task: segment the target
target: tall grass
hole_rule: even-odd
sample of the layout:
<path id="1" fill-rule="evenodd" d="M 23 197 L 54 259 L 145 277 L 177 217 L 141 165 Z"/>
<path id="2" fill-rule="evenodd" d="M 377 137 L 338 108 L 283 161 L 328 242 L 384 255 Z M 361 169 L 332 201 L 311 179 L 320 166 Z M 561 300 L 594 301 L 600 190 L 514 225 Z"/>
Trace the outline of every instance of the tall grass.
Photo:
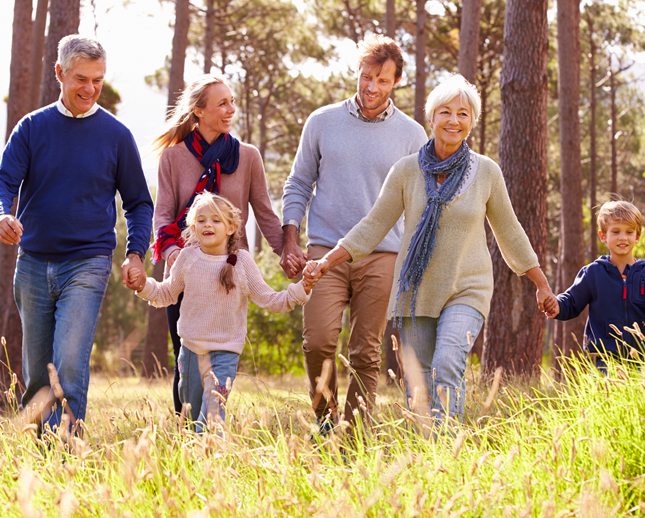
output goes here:
<path id="1" fill-rule="evenodd" d="M 36 438 L 31 426 L 24 430 L 11 415 L 0 422 L 0 507 L 6 516 L 98 516 L 121 517 L 158 516 L 292 516 L 296 517 L 393 516 L 459 516 L 566 517 L 641 516 L 645 510 L 645 381 L 642 365 L 610 362 L 606 376 L 580 360 L 574 360 L 565 367 L 563 384 L 554 384 L 544 375 L 542 383 L 505 380 L 496 392 L 475 377 L 470 385 L 465 422 L 451 433 L 424 439 L 423 420 L 405 409 L 402 393 L 392 389 L 380 390 L 370 431 L 359 427 L 354 434 L 338 433 L 326 439 L 310 439 L 314 421 L 303 380 L 237 378 L 222 438 L 214 434 L 197 435 L 180 427 L 171 412 L 170 387 L 164 380 L 149 384 L 135 380 L 102 379 L 92 385 L 84 439 L 71 439 L 71 454 L 58 436 L 50 436 L 47 442 Z"/>

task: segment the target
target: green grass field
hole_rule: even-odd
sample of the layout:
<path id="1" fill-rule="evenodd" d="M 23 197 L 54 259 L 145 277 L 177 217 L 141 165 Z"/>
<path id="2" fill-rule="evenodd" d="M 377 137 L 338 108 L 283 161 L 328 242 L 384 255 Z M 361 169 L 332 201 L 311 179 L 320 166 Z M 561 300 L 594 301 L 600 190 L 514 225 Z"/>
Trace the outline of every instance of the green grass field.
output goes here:
<path id="1" fill-rule="evenodd" d="M 261 379 L 240 374 L 232 392 L 223 439 L 212 433 L 199 436 L 180 427 L 171 410 L 170 382 L 93 376 L 84 439 L 71 439 L 73 453 L 67 453 L 61 437 L 52 437 L 48 446 L 11 416 L 4 416 L 0 426 L 0 508 L 5 516 L 92 516 L 123 517 L 164 516 L 217 517 L 240 516 L 339 517 L 352 516 L 579 517 L 642 516 L 645 508 L 645 374 L 634 365 L 610 365 L 607 377 L 583 364 L 574 363 L 564 385 L 556 385 L 546 377 L 532 384 L 509 380 L 491 395 L 490 383 L 481 383 L 472 371 L 464 426 L 433 440 L 424 439 L 424 420 L 406 411 L 401 391 L 381 385 L 370 432 L 358 429 L 356 439 L 342 432 L 320 441 L 310 439 L 313 422 L 304 378 Z"/>

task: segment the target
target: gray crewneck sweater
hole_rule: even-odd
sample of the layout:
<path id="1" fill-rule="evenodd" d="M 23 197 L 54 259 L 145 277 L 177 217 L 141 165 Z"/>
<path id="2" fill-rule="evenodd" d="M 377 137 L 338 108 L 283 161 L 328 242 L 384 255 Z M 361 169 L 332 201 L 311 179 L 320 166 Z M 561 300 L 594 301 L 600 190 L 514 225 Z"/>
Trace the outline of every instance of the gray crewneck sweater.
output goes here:
<path id="1" fill-rule="evenodd" d="M 292 221 L 302 222 L 310 200 L 307 225 L 307 235 L 310 245 L 333 247 L 369 212 L 376 200 L 389 170 L 400 158 L 416 152 L 427 142 L 427 136 L 422 126 L 396 108 L 394 114 L 384 121 L 376 123 L 364 122 L 351 115 L 345 101 L 323 107 L 313 112 L 306 122 L 291 172 L 284 187 L 283 206 L 283 224 Z M 376 252 L 399 252 L 402 234 L 402 224 L 399 220 L 375 249 Z"/>

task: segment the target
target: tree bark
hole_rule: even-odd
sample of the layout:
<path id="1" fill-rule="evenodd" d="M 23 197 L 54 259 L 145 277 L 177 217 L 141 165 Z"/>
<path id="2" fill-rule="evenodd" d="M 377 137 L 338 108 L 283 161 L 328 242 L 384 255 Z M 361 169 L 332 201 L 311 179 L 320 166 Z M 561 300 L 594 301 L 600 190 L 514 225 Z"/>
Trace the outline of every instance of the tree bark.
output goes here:
<path id="1" fill-rule="evenodd" d="M 168 327 L 165 309 L 150 306 L 148 312 L 148 321 L 143 358 L 143 373 L 147 378 L 152 378 L 156 375 L 163 376 L 168 367 Z M 152 277 L 158 281 L 163 281 L 164 261 L 158 261 L 153 268 Z"/>
<path id="2" fill-rule="evenodd" d="M 424 107 L 426 94 L 426 78 L 425 49 L 427 28 L 426 27 L 426 19 L 425 0 L 416 0 L 416 28 L 415 61 L 416 65 L 415 88 L 415 96 L 414 119 L 420 124 L 425 127 Z"/>
<path id="3" fill-rule="evenodd" d="M 482 0 L 464 0 L 462 9 L 461 22 L 459 37 L 459 58 L 458 63 L 459 73 L 465 77 L 470 82 L 474 84 L 477 82 L 477 63 L 479 48 L 479 34 Z"/>
<path id="4" fill-rule="evenodd" d="M 396 19 L 395 0 L 386 0 L 385 25 L 385 32 L 387 36 L 393 39 L 395 38 L 396 26 Z"/>
<path id="5" fill-rule="evenodd" d="M 502 115 L 499 145 L 499 158 L 512 203 L 516 209 L 518 218 L 534 247 L 540 263 L 544 264 L 546 253 L 546 203 L 547 137 L 546 129 L 548 36 L 547 31 L 547 0 L 509 0 L 506 5 L 504 36 L 504 58 L 500 82 Z M 506 265 L 499 250 L 496 246 L 492 254 L 494 277 L 494 292 L 485 336 L 482 366 L 485 372 L 493 372 L 499 365 L 514 373 L 533 374 L 538 373 L 542 355 L 543 317 L 537 308 L 534 285 L 524 276 L 519 278 Z"/>
<path id="6" fill-rule="evenodd" d="M 13 18 L 9 94 L 7 101 L 7 117 L 6 140 L 8 140 L 14 127 L 24 115 L 30 111 L 30 91 L 24 86 L 30 84 L 31 26 L 32 0 L 15 0 Z M 19 314 L 13 298 L 13 278 L 16 261 L 17 247 L 0 243 L 0 335 L 6 338 L 6 350 L 0 350 L 0 388 L 5 391 L 11 383 L 11 371 L 18 375 L 20 383 L 24 384 L 22 377 L 22 333 Z"/>
<path id="7" fill-rule="evenodd" d="M 186 52 L 188 41 L 188 33 L 190 22 L 190 0 L 176 0 L 176 9 L 175 28 L 172 45 L 172 50 L 171 65 L 169 75 L 168 94 L 168 111 L 171 110 L 185 85 L 184 80 L 184 71 Z"/>
<path id="8" fill-rule="evenodd" d="M 611 114 L 610 125 L 611 133 L 610 137 L 611 149 L 611 183 L 610 192 L 612 199 L 618 199 L 617 174 L 617 150 L 616 146 L 617 124 L 616 101 L 616 87 L 615 74 L 610 63 L 609 73 L 610 85 Z"/>
<path id="9" fill-rule="evenodd" d="M 598 252 L 598 241 L 596 211 L 597 199 L 597 160 L 596 137 L 596 110 L 597 106 L 596 95 L 596 65 L 595 61 L 596 49 L 594 38 L 594 28 L 592 16 L 588 15 L 587 18 L 589 49 L 589 66 L 590 88 L 590 152 L 589 192 L 590 212 L 590 247 L 589 262 L 593 261 L 597 258 Z"/>
<path id="10" fill-rule="evenodd" d="M 50 17 L 49 28 L 46 40 L 45 45 L 42 79 L 39 102 L 39 106 L 44 106 L 56 101 L 59 97 L 60 93 L 60 87 L 55 75 L 55 65 L 57 58 L 57 50 L 59 41 L 65 36 L 78 33 L 80 17 L 80 0 L 51 0 L 50 7 Z"/>
<path id="11" fill-rule="evenodd" d="M 562 268 L 562 282 L 565 288 L 572 285 L 579 270 L 584 264 L 584 230 L 582 209 L 583 203 L 580 140 L 579 106 L 580 96 L 580 0 L 558 0 L 557 7 L 559 81 L 558 79 L 561 180 L 561 232 L 560 239 L 562 243 L 560 261 Z M 580 345 L 583 341 L 585 319 L 582 316 L 564 323 L 561 347 L 563 356 L 569 356 L 581 350 Z M 572 333 L 578 338 L 576 342 L 572 337 Z"/>
<path id="12" fill-rule="evenodd" d="M 40 87 L 42 79 L 43 63 L 43 58 L 45 42 L 45 32 L 48 7 L 48 0 L 38 0 L 35 17 L 32 28 L 31 65 L 30 92 L 30 112 L 40 107 L 39 106 Z"/>
<path id="13" fill-rule="evenodd" d="M 213 65 L 212 60 L 214 41 L 214 31 L 215 9 L 214 4 L 215 0 L 206 0 L 206 10 L 204 34 L 204 73 L 208 75 L 211 71 Z"/>
<path id="14" fill-rule="evenodd" d="M 9 93 L 7 103 L 7 116 L 6 139 L 7 141 L 14 127 L 24 115 L 30 111 L 30 90 L 25 86 L 30 84 L 31 63 L 32 9 L 32 0 L 15 0 L 12 30 L 12 39 Z"/>

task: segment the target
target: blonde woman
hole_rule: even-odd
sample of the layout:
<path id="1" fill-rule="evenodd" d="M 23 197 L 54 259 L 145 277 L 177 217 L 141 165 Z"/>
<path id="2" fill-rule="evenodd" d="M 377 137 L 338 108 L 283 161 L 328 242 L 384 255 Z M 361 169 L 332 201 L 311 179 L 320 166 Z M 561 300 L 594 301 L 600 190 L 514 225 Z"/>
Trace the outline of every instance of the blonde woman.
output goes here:
<path id="1" fill-rule="evenodd" d="M 249 246 L 244 229 L 251 206 L 261 231 L 276 254 L 280 255 L 282 247 L 282 231 L 280 222 L 271 205 L 261 156 L 255 147 L 241 142 L 230 134 L 233 117 L 236 111 L 235 100 L 231 90 L 222 77 L 204 75 L 186 87 L 171 114 L 164 133 L 154 141 L 154 149 L 160 152 L 157 195 L 153 222 L 156 239 L 153 248 L 154 260 L 166 260 L 165 278 L 183 247 L 181 233 L 185 226 L 186 215 L 196 195 L 205 190 L 226 197 L 241 212 L 240 247 L 248 251 Z M 176 360 L 181 346 L 177 328 L 181 304 L 181 295 L 177 303 L 167 308 L 167 316 Z M 176 361 L 173 388 L 175 411 L 181 411 L 178 389 L 179 375 Z"/>

